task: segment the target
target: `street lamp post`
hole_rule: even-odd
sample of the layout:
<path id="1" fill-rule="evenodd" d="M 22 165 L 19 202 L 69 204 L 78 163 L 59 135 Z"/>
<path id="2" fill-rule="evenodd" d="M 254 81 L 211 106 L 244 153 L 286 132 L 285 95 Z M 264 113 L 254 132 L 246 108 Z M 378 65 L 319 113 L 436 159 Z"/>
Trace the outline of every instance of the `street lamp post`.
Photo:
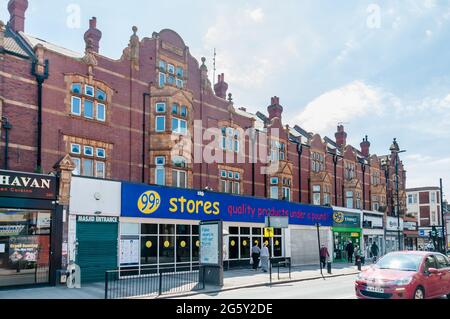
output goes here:
<path id="1" fill-rule="evenodd" d="M 396 154 L 395 160 L 396 180 L 396 195 L 397 203 L 396 207 L 397 213 L 396 211 L 398 222 L 398 239 L 399 251 L 403 250 L 402 249 L 401 240 L 400 217 L 400 203 L 399 198 L 400 200 L 399 193 L 399 174 L 398 170 L 399 162 L 399 153 L 403 153 L 407 151 L 405 150 L 400 150 L 400 149 L 395 137 L 394 140 L 393 144 L 390 149 L 392 153 Z"/>

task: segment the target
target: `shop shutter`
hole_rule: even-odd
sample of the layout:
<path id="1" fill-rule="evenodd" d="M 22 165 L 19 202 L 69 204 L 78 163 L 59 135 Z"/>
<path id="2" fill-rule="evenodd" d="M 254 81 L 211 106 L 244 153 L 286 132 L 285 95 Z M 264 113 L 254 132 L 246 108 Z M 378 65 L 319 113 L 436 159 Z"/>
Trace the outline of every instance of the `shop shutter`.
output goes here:
<path id="1" fill-rule="evenodd" d="M 117 267 L 117 258 L 118 250 L 117 246 L 118 236 L 118 224 L 98 223 L 89 223 L 77 222 L 77 234 L 78 246 L 77 263 L 81 269 L 81 279 L 82 283 L 97 282 L 104 281 L 105 275 L 105 271 L 110 270 L 115 270 Z"/>

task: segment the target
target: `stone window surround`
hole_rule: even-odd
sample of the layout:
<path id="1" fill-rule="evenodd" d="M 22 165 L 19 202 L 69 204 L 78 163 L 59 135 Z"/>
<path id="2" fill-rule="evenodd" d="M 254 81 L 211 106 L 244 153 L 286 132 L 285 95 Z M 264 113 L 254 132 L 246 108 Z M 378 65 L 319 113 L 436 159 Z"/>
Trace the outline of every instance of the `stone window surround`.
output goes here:
<path id="1" fill-rule="evenodd" d="M 240 195 L 244 194 L 244 169 L 223 165 L 218 165 L 218 177 L 219 175 L 218 182 L 218 188 L 217 188 L 219 192 L 223 192 L 221 185 L 221 181 L 223 180 L 237 182 L 239 183 L 239 193 Z M 232 172 L 233 172 L 233 179 L 229 179 L 228 176 L 224 179 L 221 175 L 221 171 Z M 240 179 L 238 180 L 234 179 L 234 175 L 235 173 L 239 173 Z"/>
<path id="2" fill-rule="evenodd" d="M 66 87 L 67 93 L 65 101 L 66 109 L 66 113 L 70 116 L 78 119 L 96 123 L 106 125 L 110 122 L 112 109 L 111 108 L 112 102 L 113 90 L 103 82 L 98 80 L 94 80 L 91 76 L 85 76 L 77 74 L 67 74 L 64 76 L 64 80 L 66 83 Z M 84 101 L 86 97 L 94 102 L 93 110 L 94 118 L 88 118 L 83 115 Z M 80 107 L 81 115 L 75 115 L 71 113 L 71 105 L 73 96 L 81 99 L 81 105 Z M 97 120 L 95 116 L 96 112 L 96 106 L 97 102 L 101 104 L 105 105 L 105 121 Z M 83 93 L 85 85 L 88 85 L 94 87 L 94 97 L 91 97 Z M 78 83 L 82 85 L 82 92 L 79 94 L 72 92 L 72 85 Z M 95 92 L 98 89 L 106 93 L 106 100 L 98 100 L 95 93 Z"/>
<path id="3" fill-rule="evenodd" d="M 112 158 L 113 144 L 108 143 L 106 142 L 98 141 L 86 138 L 64 135 L 63 139 L 65 143 L 65 150 L 66 154 L 69 154 L 72 158 L 71 147 L 72 144 L 77 144 L 82 147 L 81 154 L 76 154 L 78 155 L 72 157 L 83 159 L 85 158 L 94 160 L 94 165 L 96 161 L 105 162 L 105 178 L 110 178 L 111 174 L 111 162 L 110 162 Z M 85 156 L 83 151 L 85 146 L 90 146 L 94 148 L 94 152 L 93 156 Z M 105 158 L 97 157 L 95 149 L 100 148 L 105 150 L 106 154 Z M 95 174 L 95 164 L 94 166 L 94 176 Z"/>

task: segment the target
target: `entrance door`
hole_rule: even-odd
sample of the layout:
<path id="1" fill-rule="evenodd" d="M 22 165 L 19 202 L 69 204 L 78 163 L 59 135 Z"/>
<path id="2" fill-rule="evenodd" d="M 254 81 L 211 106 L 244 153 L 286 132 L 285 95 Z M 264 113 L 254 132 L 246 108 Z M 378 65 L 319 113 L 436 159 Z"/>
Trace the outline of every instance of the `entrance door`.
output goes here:
<path id="1" fill-rule="evenodd" d="M 104 280 L 106 271 L 117 269 L 117 258 L 118 250 L 117 246 L 118 236 L 118 227 L 117 223 L 101 223 L 77 222 L 77 237 L 78 245 L 76 262 L 79 266 L 81 270 L 81 279 L 82 283 L 95 282 L 99 282 Z"/>
<path id="2" fill-rule="evenodd" d="M 355 234 L 357 233 L 343 232 L 334 232 L 334 245 L 335 261 L 340 262 L 347 262 L 348 258 L 348 254 L 346 250 L 347 245 L 350 241 L 352 242 L 354 247 L 358 246 L 361 249 L 360 237 L 356 237 Z"/>

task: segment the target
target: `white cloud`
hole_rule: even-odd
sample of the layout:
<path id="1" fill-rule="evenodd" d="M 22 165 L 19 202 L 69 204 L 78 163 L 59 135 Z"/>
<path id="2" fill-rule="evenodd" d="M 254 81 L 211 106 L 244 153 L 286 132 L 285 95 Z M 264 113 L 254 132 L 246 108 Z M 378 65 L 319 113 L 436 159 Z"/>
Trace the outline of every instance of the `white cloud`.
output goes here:
<path id="1" fill-rule="evenodd" d="M 427 37 L 430 38 L 433 34 L 434 33 L 430 30 L 426 30 L 426 32 L 425 32 Z"/>
<path id="2" fill-rule="evenodd" d="M 386 94 L 379 89 L 368 85 L 360 81 L 355 81 L 338 89 L 335 89 L 325 93 L 315 99 L 307 105 L 303 112 L 295 118 L 295 122 L 308 130 L 316 132 L 322 132 L 334 127 L 340 122 L 348 122 L 360 117 L 368 115 L 375 116 L 382 116 L 385 106 L 382 100 L 386 99 Z"/>
<path id="3" fill-rule="evenodd" d="M 263 21 L 265 16 L 263 11 L 262 8 L 258 8 L 253 10 L 248 10 L 247 13 L 250 18 L 255 22 L 259 23 Z"/>

